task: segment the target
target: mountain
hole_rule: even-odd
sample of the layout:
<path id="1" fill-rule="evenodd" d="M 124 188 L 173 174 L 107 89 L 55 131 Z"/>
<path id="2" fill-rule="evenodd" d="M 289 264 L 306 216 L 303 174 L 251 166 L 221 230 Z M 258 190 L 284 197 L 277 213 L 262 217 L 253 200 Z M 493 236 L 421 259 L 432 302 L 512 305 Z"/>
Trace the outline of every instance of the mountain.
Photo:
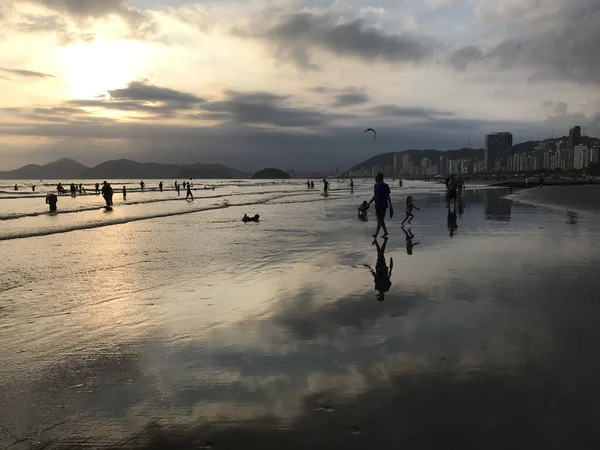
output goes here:
<path id="1" fill-rule="evenodd" d="M 41 166 L 40 165 L 30 164 L 12 171 L 0 172 L 0 179 L 22 179 L 33 180 L 73 178 L 80 178 L 89 168 L 72 159 L 64 158 L 55 162 Z"/>
<path id="2" fill-rule="evenodd" d="M 290 175 L 282 170 L 274 168 L 268 168 L 261 170 L 252 175 L 251 179 L 289 179 Z"/>
<path id="3" fill-rule="evenodd" d="M 87 167 L 72 159 L 64 158 L 58 161 L 42 166 L 32 164 L 10 171 L 0 172 L 0 179 L 13 180 L 23 179 L 32 180 L 72 180 L 89 179 L 93 180 L 128 179 L 152 179 L 217 178 L 221 179 L 248 178 L 249 174 L 218 164 L 200 164 L 184 165 L 149 163 L 141 163 L 124 159 L 108 161 L 92 168 Z"/>

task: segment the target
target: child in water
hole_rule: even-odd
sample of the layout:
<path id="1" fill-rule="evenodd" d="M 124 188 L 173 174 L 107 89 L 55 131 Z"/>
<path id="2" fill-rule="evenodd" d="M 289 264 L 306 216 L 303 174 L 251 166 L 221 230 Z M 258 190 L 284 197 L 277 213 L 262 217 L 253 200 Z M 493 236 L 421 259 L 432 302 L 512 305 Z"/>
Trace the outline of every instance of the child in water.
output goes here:
<path id="1" fill-rule="evenodd" d="M 414 217 L 412 213 L 413 209 L 421 210 L 413 204 L 413 200 L 412 196 L 408 196 L 407 198 L 406 205 L 406 210 L 405 208 L 406 215 L 405 219 L 402 221 L 401 225 L 405 225 L 403 224 L 408 220 L 409 225 Z"/>
<path id="2" fill-rule="evenodd" d="M 361 205 L 358 207 L 358 211 L 359 215 L 363 215 L 366 214 L 369 208 L 369 205 L 367 201 L 363 201 Z"/>

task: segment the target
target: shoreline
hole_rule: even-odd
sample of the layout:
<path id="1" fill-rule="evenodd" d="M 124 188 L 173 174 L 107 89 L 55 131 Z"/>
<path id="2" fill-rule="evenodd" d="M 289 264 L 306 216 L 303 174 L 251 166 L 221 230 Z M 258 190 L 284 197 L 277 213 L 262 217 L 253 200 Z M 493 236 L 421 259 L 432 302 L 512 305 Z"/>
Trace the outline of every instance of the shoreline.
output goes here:
<path id="1" fill-rule="evenodd" d="M 536 187 L 523 190 L 507 196 L 508 199 L 524 203 L 543 206 L 556 207 L 563 209 L 596 212 L 600 212 L 600 185 L 590 185 L 586 188 L 581 185 L 560 186 L 555 185 L 542 188 Z"/>

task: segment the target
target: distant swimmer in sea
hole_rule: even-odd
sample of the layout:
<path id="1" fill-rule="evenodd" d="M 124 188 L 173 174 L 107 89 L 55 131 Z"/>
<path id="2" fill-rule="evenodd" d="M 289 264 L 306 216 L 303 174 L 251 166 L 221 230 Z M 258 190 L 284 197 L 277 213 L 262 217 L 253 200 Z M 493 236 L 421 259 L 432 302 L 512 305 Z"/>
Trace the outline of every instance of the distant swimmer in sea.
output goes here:
<path id="1" fill-rule="evenodd" d="M 46 204 L 49 205 L 49 211 L 52 212 L 56 212 L 58 199 L 55 193 L 48 193 L 46 197 Z"/>
<path id="2" fill-rule="evenodd" d="M 95 186 L 95 193 L 98 194 L 99 194 L 100 189 L 99 184 L 100 183 L 96 183 Z"/>
<path id="3" fill-rule="evenodd" d="M 255 216 L 251 217 L 247 216 L 247 214 L 244 214 L 244 216 L 242 220 L 244 222 L 259 222 L 260 217 L 257 213 Z"/>
<path id="4" fill-rule="evenodd" d="M 405 225 L 404 224 L 408 219 L 408 223 L 411 224 L 411 222 L 414 217 L 413 212 L 412 214 L 413 209 L 421 210 L 419 208 L 414 205 L 412 196 L 408 196 L 406 202 L 406 206 L 405 210 L 406 216 L 404 220 L 402 221 L 401 225 Z"/>
<path id="5" fill-rule="evenodd" d="M 451 237 L 453 237 L 455 233 L 458 228 L 457 219 L 456 204 L 454 204 L 452 212 L 449 204 L 448 206 L 447 227 L 448 225 L 449 235 Z"/>
<path id="6" fill-rule="evenodd" d="M 186 199 L 187 201 L 190 197 L 193 202 L 194 198 L 191 190 L 191 186 L 189 182 L 187 184 L 187 188 Z"/>
<path id="7" fill-rule="evenodd" d="M 14 186 L 14 190 L 17 191 L 18 191 L 18 186 L 16 183 Z"/>
<path id="8" fill-rule="evenodd" d="M 373 237 L 376 238 L 382 228 L 384 233 L 383 236 L 384 238 L 388 236 L 388 232 L 385 223 L 385 218 L 388 206 L 390 209 L 390 218 L 392 218 L 394 213 L 390 195 L 391 193 L 390 187 L 384 181 L 384 177 L 382 173 L 378 173 L 376 177 L 376 183 L 374 187 L 374 194 L 368 205 L 375 202 L 375 208 L 377 219 L 377 226 L 376 231 Z"/>
<path id="9" fill-rule="evenodd" d="M 122 193 L 124 202 L 125 201 L 127 200 L 127 190 L 126 186 L 123 186 Z"/>
<path id="10" fill-rule="evenodd" d="M 322 180 L 324 188 L 323 193 L 326 197 L 327 196 L 329 191 L 330 185 L 330 183 L 325 179 Z"/>
<path id="11" fill-rule="evenodd" d="M 159 189 L 161 193 L 163 190 L 163 183 L 162 180 L 159 184 Z"/>
<path id="12" fill-rule="evenodd" d="M 144 190 L 145 184 L 143 180 L 141 181 L 140 182 L 140 186 L 142 191 Z"/>
<path id="13" fill-rule="evenodd" d="M 108 184 L 105 180 L 103 183 L 102 191 L 102 195 L 105 200 L 106 204 L 106 208 L 109 208 L 113 206 L 113 190 L 109 183 Z"/>
<path id="14" fill-rule="evenodd" d="M 404 231 L 406 239 L 406 248 L 408 256 L 413 254 L 413 248 L 421 243 L 417 242 L 413 242 L 415 236 L 414 235 L 410 227 L 407 231 L 402 225 L 402 230 Z"/>
<path id="15" fill-rule="evenodd" d="M 180 195 L 180 187 L 177 181 L 175 181 L 174 186 L 178 196 Z"/>
<path id="16" fill-rule="evenodd" d="M 448 201 L 449 203 L 452 199 L 456 204 L 457 196 L 457 192 L 458 186 L 456 181 L 453 175 L 449 178 L 447 186 L 448 192 Z"/>
<path id="17" fill-rule="evenodd" d="M 378 293 L 375 297 L 380 301 L 385 301 L 385 295 L 390 289 L 392 285 L 391 280 L 393 265 L 393 260 L 390 256 L 390 265 L 388 270 L 385 255 L 385 251 L 388 240 L 385 237 L 382 246 L 380 246 L 376 238 L 373 242 L 373 245 L 376 245 L 377 251 L 377 259 L 375 271 L 369 265 L 365 265 L 371 272 L 374 278 L 375 289 Z"/>

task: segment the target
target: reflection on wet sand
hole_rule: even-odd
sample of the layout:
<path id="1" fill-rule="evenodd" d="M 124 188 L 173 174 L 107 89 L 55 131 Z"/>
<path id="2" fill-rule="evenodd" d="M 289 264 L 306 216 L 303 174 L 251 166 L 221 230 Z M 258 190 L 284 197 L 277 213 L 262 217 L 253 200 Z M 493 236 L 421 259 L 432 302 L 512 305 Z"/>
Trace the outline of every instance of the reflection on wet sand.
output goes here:
<path id="1" fill-rule="evenodd" d="M 197 246 L 192 240 L 167 253 L 159 253 L 164 265 L 114 268 L 119 287 L 140 280 L 139 292 L 106 304 L 105 314 L 90 320 L 103 307 L 86 304 L 94 290 L 82 283 L 69 313 L 47 321 L 43 336 L 34 334 L 38 323 L 29 324 L 16 304 L 11 311 L 21 322 L 0 335 L 7 345 L 0 355 L 11 360 L 1 371 L 0 444 L 11 449 L 167 449 L 444 448 L 596 448 L 600 442 L 594 427 L 599 417 L 600 390 L 596 380 L 600 362 L 596 349 L 600 306 L 597 301 L 599 256 L 590 243 L 599 239 L 594 219 L 581 215 L 577 227 L 565 222 L 565 213 L 513 207 L 510 230 L 488 220 L 489 203 L 503 198 L 466 191 L 469 212 L 462 217 L 460 234 L 450 240 L 441 217 L 458 213 L 437 195 L 424 200 L 416 235 L 426 243 L 410 254 L 416 243 L 413 230 L 390 226 L 391 239 L 370 245 L 369 226 L 354 219 L 354 199 L 347 226 L 332 218 L 337 234 L 319 230 L 298 240 L 275 226 L 257 228 L 243 238 L 252 245 L 234 250 L 227 260 L 220 251 L 232 235 L 211 230 L 211 239 Z M 206 251 L 214 259 L 176 275 L 165 269 L 178 262 L 185 251 L 197 258 Z M 100 266 L 116 256 L 125 259 L 120 242 L 117 250 L 93 249 Z M 49 324 L 58 319 L 68 333 L 55 337 Z M 24 300 L 29 307 L 43 291 L 34 289 Z M 98 271 L 86 274 L 90 283 L 97 284 Z M 346 205 L 327 212 L 339 218 Z M 150 241 L 155 234 L 127 238 Z M 373 302 L 373 282 L 377 297 L 386 301 Z M 28 334 L 16 344 L 13 335 Z M 375 269 L 364 270 L 376 257 Z"/>

